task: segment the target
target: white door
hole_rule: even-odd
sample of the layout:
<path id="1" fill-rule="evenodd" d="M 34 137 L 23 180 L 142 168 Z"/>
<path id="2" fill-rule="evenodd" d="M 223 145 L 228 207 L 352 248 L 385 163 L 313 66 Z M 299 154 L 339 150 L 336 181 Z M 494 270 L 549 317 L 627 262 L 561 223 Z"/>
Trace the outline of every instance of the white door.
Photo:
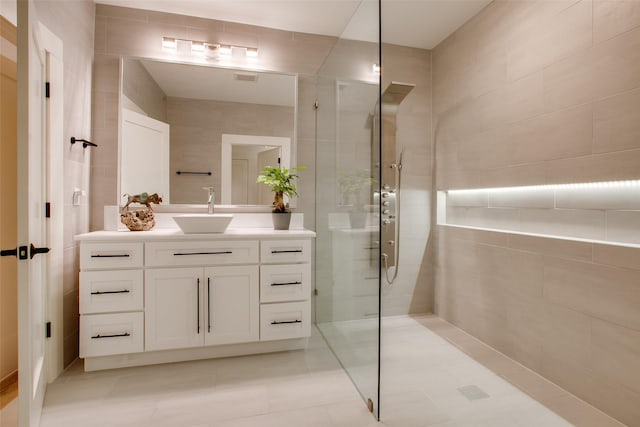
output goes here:
<path id="1" fill-rule="evenodd" d="M 162 197 L 165 204 L 170 203 L 169 144 L 170 133 L 168 124 L 123 108 L 121 116 L 122 120 L 120 148 L 120 195 L 127 193 L 132 195 L 146 192 L 150 194 L 157 193 Z"/>
<path id="2" fill-rule="evenodd" d="M 281 147 L 270 150 L 264 151 L 258 154 L 257 163 L 257 174 L 260 174 L 264 167 L 268 166 L 273 167 L 282 167 L 280 159 L 281 159 Z M 261 184 L 259 186 L 257 201 L 257 205 L 271 205 L 273 202 L 273 193 L 268 186 Z"/>
<path id="3" fill-rule="evenodd" d="M 205 268 L 204 299 L 206 305 L 205 309 L 206 317 L 204 321 L 206 329 L 205 345 L 225 344 L 255 341 L 259 341 L 259 266 L 226 266 Z"/>
<path id="4" fill-rule="evenodd" d="M 204 341 L 203 284 L 202 276 L 204 270 L 200 267 L 190 268 L 148 269 L 145 273 L 145 350 L 158 350 L 184 348 L 202 346 Z"/>
<path id="5" fill-rule="evenodd" d="M 248 173 L 249 171 L 247 159 L 232 159 L 232 186 L 231 203 L 235 205 L 242 205 L 249 204 L 248 195 Z M 254 201 L 250 204 L 255 204 L 255 199 Z"/>
<path id="6" fill-rule="evenodd" d="M 31 248 L 44 248 L 48 246 L 45 220 L 46 176 L 46 136 L 47 108 L 45 99 L 46 53 L 38 39 L 39 28 L 30 2 L 18 2 L 18 198 L 18 243 L 19 247 L 18 280 L 19 374 L 19 426 L 39 426 L 46 384 L 45 343 L 45 304 L 47 268 L 46 256 Z"/>

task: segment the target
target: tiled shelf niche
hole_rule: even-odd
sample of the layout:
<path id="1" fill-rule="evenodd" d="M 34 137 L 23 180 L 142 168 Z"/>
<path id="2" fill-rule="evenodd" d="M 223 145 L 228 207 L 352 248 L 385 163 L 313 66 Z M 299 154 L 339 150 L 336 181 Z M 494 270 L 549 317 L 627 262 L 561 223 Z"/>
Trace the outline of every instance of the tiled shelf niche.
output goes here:
<path id="1" fill-rule="evenodd" d="M 545 235 L 562 238 L 575 238 L 631 244 L 640 244 L 640 180 L 498 188 L 452 190 L 438 192 L 438 224 L 451 225 Z"/>

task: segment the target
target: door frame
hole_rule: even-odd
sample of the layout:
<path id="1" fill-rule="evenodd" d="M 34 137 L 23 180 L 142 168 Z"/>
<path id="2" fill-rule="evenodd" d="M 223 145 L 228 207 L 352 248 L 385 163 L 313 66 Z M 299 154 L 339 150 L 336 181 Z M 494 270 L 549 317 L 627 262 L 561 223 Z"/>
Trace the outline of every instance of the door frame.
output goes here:
<path id="1" fill-rule="evenodd" d="M 64 232 L 64 154 L 63 134 L 64 96 L 63 41 L 39 21 L 39 42 L 47 54 L 47 79 L 50 83 L 50 96 L 48 100 L 47 147 L 47 173 L 46 182 L 51 215 L 47 222 L 48 243 L 51 251 L 48 255 L 48 282 L 45 311 L 46 321 L 52 322 L 52 333 L 46 344 L 48 382 L 52 382 L 64 370 L 63 343 L 63 302 Z"/>
<path id="2" fill-rule="evenodd" d="M 21 426 L 34 425 L 40 417 L 41 407 L 32 407 L 42 405 L 46 385 L 58 376 L 63 369 L 62 296 L 63 246 L 63 132 L 62 126 L 63 118 L 63 58 L 62 41 L 38 21 L 33 0 L 22 0 L 17 2 L 18 23 L 17 27 L 18 41 L 18 172 L 17 180 L 18 190 L 18 212 L 24 215 L 30 208 L 28 180 L 29 172 L 29 137 L 31 120 L 29 103 L 31 91 L 44 91 L 46 87 L 31 87 L 30 64 L 32 42 L 47 70 L 46 80 L 56 83 L 51 85 L 56 95 L 47 101 L 47 107 L 39 118 L 45 129 L 44 140 L 39 145 L 42 156 L 47 159 L 43 191 L 47 192 L 47 201 L 51 203 L 51 218 L 46 220 L 45 241 L 53 252 L 44 259 L 47 273 L 43 298 L 44 322 L 51 321 L 53 325 L 51 338 L 45 338 L 42 384 L 38 384 L 38 389 L 33 391 L 30 357 L 30 344 L 22 342 L 20 337 L 30 337 L 30 310 L 25 302 L 30 300 L 27 269 L 31 263 L 18 261 L 18 307 L 19 353 L 18 370 L 23 373 L 19 376 L 19 422 Z M 17 227 L 18 235 L 18 245 L 30 245 L 29 225 L 19 214 Z"/>

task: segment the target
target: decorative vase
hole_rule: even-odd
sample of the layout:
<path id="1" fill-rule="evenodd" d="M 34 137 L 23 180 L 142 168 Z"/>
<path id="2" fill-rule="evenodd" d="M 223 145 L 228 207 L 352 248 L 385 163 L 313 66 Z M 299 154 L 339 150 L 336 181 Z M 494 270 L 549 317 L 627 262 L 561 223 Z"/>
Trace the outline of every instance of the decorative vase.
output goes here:
<path id="1" fill-rule="evenodd" d="M 275 230 L 288 230 L 289 228 L 291 217 L 291 212 L 281 212 L 277 213 L 273 212 L 272 214 L 273 224 Z"/>
<path id="2" fill-rule="evenodd" d="M 150 206 L 145 208 L 132 210 L 126 210 L 121 213 L 120 218 L 122 223 L 131 231 L 147 231 L 152 229 L 155 225 L 155 219 L 153 211 Z"/>

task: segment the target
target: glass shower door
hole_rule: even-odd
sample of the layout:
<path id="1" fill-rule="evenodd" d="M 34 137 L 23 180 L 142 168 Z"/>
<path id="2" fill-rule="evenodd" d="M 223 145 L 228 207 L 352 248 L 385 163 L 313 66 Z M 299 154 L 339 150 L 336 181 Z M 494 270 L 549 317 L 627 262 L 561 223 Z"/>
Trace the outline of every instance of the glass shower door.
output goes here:
<path id="1" fill-rule="evenodd" d="M 318 328 L 376 417 L 379 413 L 380 289 L 380 220 L 378 198 L 380 181 L 378 161 L 380 157 L 379 118 L 378 102 L 380 95 L 379 75 L 374 69 L 374 64 L 379 64 L 378 20 L 379 12 L 378 0 L 364 0 L 345 31 L 326 59 L 318 74 L 317 83 L 316 138 L 316 285 L 317 293 L 315 311 Z M 366 33 L 375 35 L 374 40 L 356 40 L 347 38 Z"/>

